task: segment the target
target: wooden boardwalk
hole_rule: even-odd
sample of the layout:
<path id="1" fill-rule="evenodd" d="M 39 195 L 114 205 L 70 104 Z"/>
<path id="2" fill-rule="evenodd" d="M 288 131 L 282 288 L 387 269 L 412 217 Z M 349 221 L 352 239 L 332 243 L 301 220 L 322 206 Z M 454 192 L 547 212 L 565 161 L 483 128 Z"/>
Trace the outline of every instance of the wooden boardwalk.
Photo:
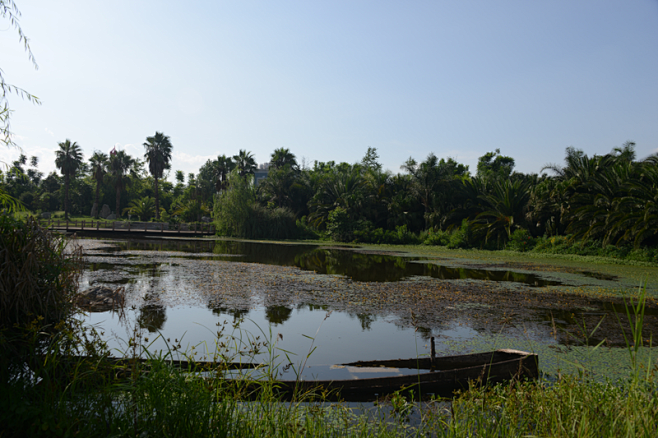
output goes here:
<path id="1" fill-rule="evenodd" d="M 215 229 L 213 224 L 204 223 L 178 224 L 177 229 L 169 229 L 168 224 L 152 222 L 144 222 L 89 220 L 68 221 L 60 220 L 51 220 L 41 223 L 50 230 L 89 235 L 124 235 L 128 234 L 137 236 L 141 235 L 175 237 L 200 237 L 215 234 Z"/>

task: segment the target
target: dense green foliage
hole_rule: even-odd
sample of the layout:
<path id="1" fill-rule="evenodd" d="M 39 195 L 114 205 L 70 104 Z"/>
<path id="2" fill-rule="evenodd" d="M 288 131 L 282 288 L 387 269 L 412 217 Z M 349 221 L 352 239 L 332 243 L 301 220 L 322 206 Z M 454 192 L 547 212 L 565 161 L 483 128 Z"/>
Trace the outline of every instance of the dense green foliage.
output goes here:
<path id="1" fill-rule="evenodd" d="M 0 328 L 10 328 L 17 324 L 26 325 L 36 317 L 41 317 L 46 324 L 55 323 L 66 317 L 71 309 L 71 300 L 77 292 L 77 273 L 79 258 L 74 254 L 65 254 L 66 241 L 64 237 L 53 234 L 39 227 L 38 222 L 30 218 L 26 221 L 18 220 L 7 214 L 0 214 Z"/>
<path id="2" fill-rule="evenodd" d="M 74 302 L 78 293 L 78 281 L 81 270 L 81 255 L 79 251 L 67 247 L 66 237 L 46 231 L 33 219 L 19 220 L 8 214 L 0 213 L 0 383 L 7 378 L 7 373 L 22 369 L 36 355 L 44 353 L 44 347 L 40 340 L 57 332 L 60 325 L 71 318 L 74 310 Z"/>
<path id="3" fill-rule="evenodd" d="M 237 169 L 229 175 L 229 184 L 228 189 L 224 190 L 217 195 L 214 203 L 214 215 L 218 233 L 229 236 L 247 238 L 262 238 L 289 239 L 297 237 L 297 230 L 294 214 L 286 207 L 266 208 L 260 205 L 256 200 L 256 191 L 248 175 L 242 176 Z"/>
<path id="4" fill-rule="evenodd" d="M 154 177 L 155 205 L 155 213 L 156 219 L 160 219 L 159 196 L 159 186 L 158 181 L 163 177 L 164 171 L 170 168 L 171 153 L 173 147 L 168 137 L 157 131 L 154 136 L 147 137 L 147 141 L 143 145 L 146 150 L 144 158 L 148 162 L 150 174 Z"/>
<path id="5" fill-rule="evenodd" d="M 370 148 L 359 163 L 314 162 L 312 167 L 300 166 L 292 152 L 282 147 L 274 151 L 269 162 L 257 168 L 253 155 L 244 149 L 234 156 L 221 155 L 205 163 L 197 174 L 176 172 L 176 185 L 165 180 L 171 154 L 171 145 L 163 134 L 157 133 L 145 143 L 150 175 L 143 169 L 146 164 L 121 151 L 107 155 L 96 152 L 86 164 L 74 154 L 57 153 L 62 157 L 62 177 L 52 173 L 46 177 L 37 170 L 38 161 L 23 156 L 0 176 L 2 190 L 33 212 L 57 210 L 66 207 L 67 192 L 72 213 L 83 214 L 91 210 L 93 198 L 101 204 L 115 205 L 119 215 L 137 214 L 143 217 L 157 217 L 161 213 L 166 221 L 198 221 L 213 212 L 219 234 L 258 238 L 323 238 L 341 241 L 375 243 L 418 243 L 464 248 L 530 250 L 544 239 L 556 237 L 567 239 L 570 250 L 589 254 L 645 252 L 644 260 L 654 260 L 651 251 L 658 243 L 658 157 L 636 160 L 633 143 L 629 142 L 603 155 L 588 156 L 576 148 L 567 148 L 564 166 L 550 164 L 541 169 L 542 175 L 514 172 L 515 160 L 495 150 L 480 157 L 475 176 L 470 173 L 468 167 L 450 158 L 440 159 L 431 153 L 423 162 L 410 158 L 401 166 L 402 174 L 381 170 L 376 149 Z M 153 213 L 141 213 L 137 204 L 148 198 L 156 200 Z M 537 250 L 548 251 L 547 245 L 539 245 Z M 234 169 L 240 178 L 228 177 Z M 69 142 L 67 151 L 77 145 Z"/>

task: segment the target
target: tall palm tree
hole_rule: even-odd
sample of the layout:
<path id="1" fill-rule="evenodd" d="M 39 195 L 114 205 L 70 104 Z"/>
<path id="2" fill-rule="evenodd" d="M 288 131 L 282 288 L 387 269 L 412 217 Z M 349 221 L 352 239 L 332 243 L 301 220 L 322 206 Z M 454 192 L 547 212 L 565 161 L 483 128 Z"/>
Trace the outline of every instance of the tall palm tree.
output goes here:
<path id="1" fill-rule="evenodd" d="M 235 167 L 238 169 L 240 176 L 244 177 L 249 174 L 253 175 L 255 171 L 256 167 L 256 163 L 252 153 L 248 152 L 245 150 L 239 150 L 239 154 L 234 156 L 233 159 L 235 162 Z"/>
<path id="2" fill-rule="evenodd" d="M 286 166 L 290 167 L 294 170 L 298 170 L 298 164 L 295 155 L 291 153 L 289 149 L 285 148 L 279 148 L 274 151 L 271 156 L 270 166 L 276 169 L 280 169 Z"/>
<path id="3" fill-rule="evenodd" d="M 146 150 L 144 157 L 149 164 L 149 170 L 155 181 L 155 197 L 156 219 L 159 219 L 159 199 L 158 180 L 163 177 L 164 170 L 169 169 L 170 165 L 171 155 L 173 147 L 168 136 L 156 131 L 155 135 L 147 138 L 143 145 Z"/>
<path id="4" fill-rule="evenodd" d="M 99 200 L 99 194 L 100 186 L 102 183 L 107 172 L 108 164 L 109 164 L 107 155 L 99 151 L 95 151 L 93 155 L 90 159 L 91 168 L 92 176 L 96 181 L 95 201 L 94 205 L 96 206 L 95 218 L 98 219 L 100 211 Z"/>
<path id="5" fill-rule="evenodd" d="M 65 187 L 65 217 L 67 221 L 69 218 L 69 211 L 70 207 L 69 202 L 69 187 L 71 178 L 82 164 L 83 156 L 80 146 L 75 142 L 71 142 L 68 138 L 66 141 L 58 144 L 60 149 L 56 152 L 56 166 L 61 172 L 64 177 Z"/>
<path id="6" fill-rule="evenodd" d="M 226 189 L 228 184 L 228 176 L 231 171 L 235 168 L 235 164 L 230 157 L 226 157 L 225 155 L 220 155 L 213 163 L 213 168 L 215 175 L 215 188 L 217 192 L 219 192 Z"/>
<path id="7" fill-rule="evenodd" d="M 131 180 L 125 175 L 129 172 L 132 174 L 136 174 L 135 170 L 136 160 L 122 150 L 112 153 L 110 157 L 110 175 L 114 186 L 116 190 L 116 208 L 115 212 L 118 218 L 120 215 L 120 204 L 121 192 Z"/>

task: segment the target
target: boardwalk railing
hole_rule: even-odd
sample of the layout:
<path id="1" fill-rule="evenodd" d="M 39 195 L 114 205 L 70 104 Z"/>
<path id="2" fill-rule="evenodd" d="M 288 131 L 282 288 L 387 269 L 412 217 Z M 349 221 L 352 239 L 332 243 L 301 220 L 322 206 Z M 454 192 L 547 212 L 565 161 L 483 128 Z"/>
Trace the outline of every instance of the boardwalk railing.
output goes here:
<path id="1" fill-rule="evenodd" d="M 52 230 L 85 231 L 119 232 L 123 233 L 128 232 L 151 233 L 197 235 L 201 235 L 214 234 L 215 230 L 213 223 L 182 223 L 176 224 L 173 228 L 169 226 L 169 223 L 161 222 L 110 221 L 104 220 L 75 220 L 71 221 L 50 219 L 52 220 L 41 221 L 41 224 Z"/>

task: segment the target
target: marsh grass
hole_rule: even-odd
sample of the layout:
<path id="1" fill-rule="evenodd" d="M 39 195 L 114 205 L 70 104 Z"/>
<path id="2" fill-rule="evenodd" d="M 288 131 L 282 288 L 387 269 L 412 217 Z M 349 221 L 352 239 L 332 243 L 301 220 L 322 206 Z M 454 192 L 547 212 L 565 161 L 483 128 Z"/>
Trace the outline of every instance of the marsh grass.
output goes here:
<path id="1" fill-rule="evenodd" d="M 291 401 L 283 401 L 276 392 L 276 379 L 261 380 L 255 390 L 250 373 L 234 379 L 223 379 L 222 365 L 236 357 L 226 353 L 228 347 L 243 351 L 256 338 L 231 332 L 227 338 L 220 329 L 215 365 L 201 374 L 193 367 L 195 354 L 191 351 L 178 353 L 186 355 L 188 368 L 174 366 L 172 354 L 179 344 L 171 343 L 167 352 L 151 354 L 138 336 L 132 340 L 126 356 L 140 356 L 143 360 L 117 366 L 105 360 L 105 347 L 96 331 L 79 326 L 62 327 L 58 337 L 35 331 L 34 336 L 43 336 L 50 340 L 49 354 L 20 376 L 3 382 L 0 421 L 4 428 L 4 436 L 275 436 L 352 436 L 356 437 L 391 436 L 657 436 L 658 406 L 655 372 L 635 373 L 636 378 L 614 383 L 589 380 L 586 375 L 565 375 L 553 382 L 518 382 L 486 388 L 472 388 L 459 394 L 449 403 L 416 403 L 399 395 L 373 408 L 354 410 L 343 404 L 330 404 L 318 399 L 317 394 L 299 394 Z M 269 336 L 265 346 L 275 353 L 277 335 Z M 651 369 L 651 363 L 638 363 L 638 369 Z M 637 304 L 629 312 L 641 311 Z M 266 375 L 277 376 L 276 369 Z M 210 347 L 205 354 L 215 353 Z"/>
<path id="2" fill-rule="evenodd" d="M 40 227 L 37 221 L 31 217 L 22 222 L 6 214 L 0 214 L 0 328 L 10 328 L 17 324 L 21 326 L 32 321 L 36 316 L 40 316 L 45 324 L 55 323 L 69 316 L 72 310 L 76 295 L 79 275 L 81 268 L 81 251 L 75 248 L 67 250 L 68 241 L 63 237 L 52 233 Z"/>

